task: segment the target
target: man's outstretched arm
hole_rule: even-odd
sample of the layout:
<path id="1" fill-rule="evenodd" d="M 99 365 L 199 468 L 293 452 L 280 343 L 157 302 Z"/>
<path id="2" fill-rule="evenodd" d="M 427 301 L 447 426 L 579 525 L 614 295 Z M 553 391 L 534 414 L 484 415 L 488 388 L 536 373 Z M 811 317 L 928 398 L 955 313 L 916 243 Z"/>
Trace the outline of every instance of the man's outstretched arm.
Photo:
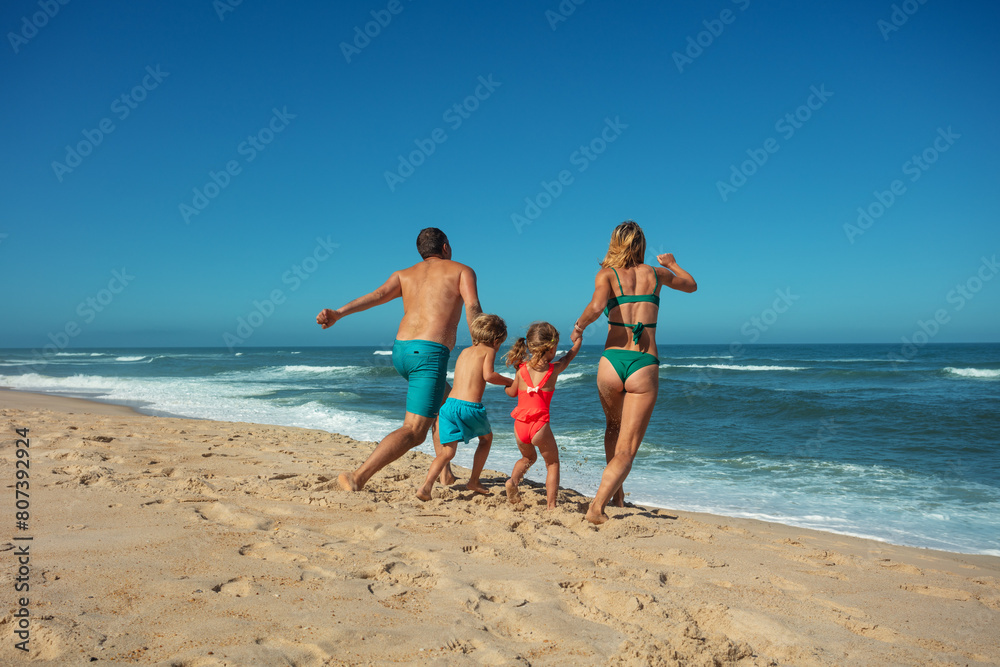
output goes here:
<path id="1" fill-rule="evenodd" d="M 470 333 L 470 337 L 472 334 L 472 322 L 482 313 L 482 309 L 479 300 L 477 288 L 477 281 L 475 272 L 467 266 L 462 272 L 460 276 L 459 291 L 464 303 L 467 323 Z"/>
<path id="2" fill-rule="evenodd" d="M 384 284 L 374 291 L 351 301 L 337 310 L 325 309 L 318 314 L 316 320 L 324 329 L 331 327 L 340 319 L 350 314 L 368 309 L 388 302 L 403 295 L 398 272 L 394 272 Z"/>

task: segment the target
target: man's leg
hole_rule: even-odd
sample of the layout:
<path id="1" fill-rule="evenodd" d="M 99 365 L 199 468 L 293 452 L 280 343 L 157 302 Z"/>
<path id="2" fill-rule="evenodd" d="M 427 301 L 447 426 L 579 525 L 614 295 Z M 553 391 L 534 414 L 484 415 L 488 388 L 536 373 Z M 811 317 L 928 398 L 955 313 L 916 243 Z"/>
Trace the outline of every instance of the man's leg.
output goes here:
<path id="1" fill-rule="evenodd" d="M 436 418 L 432 417 L 426 417 L 407 412 L 405 416 L 403 426 L 391 433 L 382 440 L 364 463 L 353 472 L 341 473 L 337 479 L 342 489 L 349 491 L 360 491 L 374 474 L 399 458 L 408 451 L 422 443 L 426 437 L 427 432 L 435 422 Z"/>

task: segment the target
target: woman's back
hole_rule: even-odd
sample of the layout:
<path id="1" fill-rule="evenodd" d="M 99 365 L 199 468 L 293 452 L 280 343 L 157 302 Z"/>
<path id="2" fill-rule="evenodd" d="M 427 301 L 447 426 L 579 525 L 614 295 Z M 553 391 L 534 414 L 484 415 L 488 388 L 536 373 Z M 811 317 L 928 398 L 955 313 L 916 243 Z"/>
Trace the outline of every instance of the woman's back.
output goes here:
<path id="1" fill-rule="evenodd" d="M 655 328 L 658 319 L 659 295 L 661 282 L 654 268 L 644 263 L 627 268 L 609 268 L 601 270 L 609 282 L 611 296 L 605 311 L 610 324 L 605 348 L 612 347 L 641 350 L 656 355 Z"/>

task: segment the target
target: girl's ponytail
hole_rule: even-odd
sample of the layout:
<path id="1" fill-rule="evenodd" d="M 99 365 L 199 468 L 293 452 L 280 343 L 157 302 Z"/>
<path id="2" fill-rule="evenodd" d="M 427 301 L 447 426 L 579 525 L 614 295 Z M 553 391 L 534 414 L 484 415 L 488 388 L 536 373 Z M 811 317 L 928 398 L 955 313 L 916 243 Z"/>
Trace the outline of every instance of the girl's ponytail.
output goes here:
<path id="1" fill-rule="evenodd" d="M 528 352 L 525 338 L 520 336 L 506 355 L 505 366 L 512 366 L 516 368 L 523 364 Z"/>

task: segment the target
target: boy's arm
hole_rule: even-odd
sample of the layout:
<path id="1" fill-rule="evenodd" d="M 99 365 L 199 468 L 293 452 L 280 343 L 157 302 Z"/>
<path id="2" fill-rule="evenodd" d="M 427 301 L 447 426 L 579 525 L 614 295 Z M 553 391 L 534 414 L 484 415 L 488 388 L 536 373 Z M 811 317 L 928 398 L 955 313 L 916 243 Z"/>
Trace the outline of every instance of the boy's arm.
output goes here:
<path id="1" fill-rule="evenodd" d="M 351 301 L 337 310 L 325 309 L 320 312 L 316 319 L 323 329 L 331 327 L 340 319 L 355 312 L 359 312 L 388 302 L 403 295 L 399 278 L 399 272 L 394 272 L 384 284 L 374 291 Z"/>
<path id="2" fill-rule="evenodd" d="M 500 374 L 495 371 L 495 358 L 497 351 L 493 349 L 489 349 L 484 356 L 483 371 L 483 376 L 486 382 L 506 387 L 510 387 L 513 382 L 513 380 Z"/>
<path id="3" fill-rule="evenodd" d="M 582 336 L 573 341 L 573 345 L 569 351 L 554 363 L 553 373 L 557 374 L 563 371 L 576 356 L 582 344 Z"/>

